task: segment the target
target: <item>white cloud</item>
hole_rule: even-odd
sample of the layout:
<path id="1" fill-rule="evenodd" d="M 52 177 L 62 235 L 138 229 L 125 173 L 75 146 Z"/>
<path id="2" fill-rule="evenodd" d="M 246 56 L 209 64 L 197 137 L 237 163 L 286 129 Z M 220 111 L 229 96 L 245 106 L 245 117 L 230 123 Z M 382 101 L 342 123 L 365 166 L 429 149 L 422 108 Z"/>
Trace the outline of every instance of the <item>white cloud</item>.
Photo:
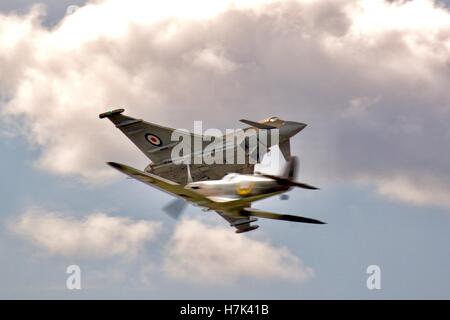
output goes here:
<path id="1" fill-rule="evenodd" d="M 109 216 L 103 213 L 93 213 L 82 218 L 76 218 L 56 212 L 50 212 L 35 208 L 28 210 L 17 218 L 11 225 L 11 229 L 18 235 L 48 253 L 54 255 L 100 259 L 118 256 L 130 259 L 135 257 L 147 243 L 155 238 L 161 227 L 160 222 L 144 221 L 134 221 L 126 217 L 117 217 Z"/>
<path id="2" fill-rule="evenodd" d="M 231 228 L 211 225 L 197 220 L 181 220 L 156 260 L 149 250 L 143 250 L 161 232 L 161 223 L 154 221 L 135 221 L 129 218 L 109 216 L 103 213 L 93 213 L 81 218 L 36 208 L 30 208 L 9 224 L 10 230 L 43 253 L 55 256 L 93 260 L 112 258 L 124 258 L 118 260 L 114 260 L 110 268 L 92 272 L 92 279 L 102 280 L 107 278 L 114 281 L 122 281 L 128 277 L 122 272 L 124 268 L 135 270 L 135 275 L 130 278 L 135 282 L 148 285 L 154 283 L 154 277 L 161 273 L 172 280 L 189 282 L 199 284 L 230 285 L 243 278 L 269 282 L 274 280 L 304 282 L 314 276 L 314 272 L 286 247 L 278 247 L 264 241 L 253 239 L 245 235 L 236 235 Z"/>
<path id="3" fill-rule="evenodd" d="M 29 142 L 40 149 L 39 167 L 55 174 L 79 177 L 86 182 L 108 182 L 115 173 L 104 165 L 105 161 L 139 162 L 143 167 L 147 160 L 111 123 L 97 119 L 98 112 L 124 106 L 129 114 L 166 125 L 189 128 L 194 120 L 202 119 L 213 125 L 228 126 L 244 116 L 259 119 L 273 114 L 309 123 L 308 131 L 302 132 L 302 161 L 310 164 L 308 174 L 316 180 L 340 183 L 354 182 L 364 175 L 376 188 L 380 179 L 401 176 L 410 181 L 417 175 L 429 177 L 416 203 L 449 206 L 445 198 L 450 198 L 450 170 L 449 153 L 450 131 L 448 127 L 450 104 L 450 11 L 431 0 L 401 1 L 362 0 L 316 1 L 195 1 L 173 0 L 168 2 L 103 0 L 93 1 L 62 20 L 56 27 L 49 29 L 42 26 L 38 7 L 26 16 L 0 15 L 0 99 L 5 102 L 1 113 Z M 398 189 L 380 193 L 404 200 Z M 443 196 L 436 198 L 423 190 L 434 190 Z M 293 152 L 298 152 L 295 138 Z"/>
<path id="4" fill-rule="evenodd" d="M 432 177 L 412 176 L 394 176 L 376 181 L 377 188 L 377 192 L 381 195 L 392 200 L 407 203 L 414 205 L 433 205 L 437 206 L 444 205 L 450 208 L 450 198 L 447 190 L 447 186 L 440 183 L 440 181 Z"/>
<path id="5" fill-rule="evenodd" d="M 302 261 L 285 247 L 277 247 L 263 241 L 252 239 L 245 235 L 237 235 L 227 228 L 209 225 L 196 220 L 182 220 L 178 225 L 166 249 L 165 256 L 164 270 L 168 276 L 174 279 L 206 285 L 211 284 L 229 284 L 243 278 L 247 279 L 251 278 L 266 281 L 275 280 L 297 281 L 301 282 L 311 278 L 314 274 L 312 269 L 303 265 Z"/>

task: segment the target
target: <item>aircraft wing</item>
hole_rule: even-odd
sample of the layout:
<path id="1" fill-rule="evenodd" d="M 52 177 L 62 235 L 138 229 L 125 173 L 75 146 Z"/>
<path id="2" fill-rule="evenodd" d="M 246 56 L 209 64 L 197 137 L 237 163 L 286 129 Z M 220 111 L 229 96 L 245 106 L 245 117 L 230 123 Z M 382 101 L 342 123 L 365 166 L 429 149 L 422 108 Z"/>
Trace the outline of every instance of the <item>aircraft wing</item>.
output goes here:
<path id="1" fill-rule="evenodd" d="M 326 224 L 326 223 L 319 220 L 304 217 L 285 214 L 281 214 L 269 212 L 251 208 L 244 208 L 240 213 L 241 215 L 246 216 L 254 216 L 269 219 L 282 220 L 294 222 L 308 223 L 317 224 Z"/>
<path id="2" fill-rule="evenodd" d="M 268 219 L 281 220 L 293 222 L 307 223 L 314 224 L 325 224 L 327 223 L 315 219 L 293 215 L 273 213 L 273 212 L 259 210 L 250 207 L 251 204 L 247 203 L 246 207 L 241 206 L 237 206 L 233 208 L 228 208 L 224 210 L 219 210 L 217 211 L 220 216 L 230 223 L 230 227 L 231 226 L 236 228 L 236 233 L 241 233 L 250 231 L 259 227 L 256 225 L 252 225 L 251 223 L 255 222 L 260 218 Z"/>
<path id="3" fill-rule="evenodd" d="M 188 189 L 186 189 L 181 185 L 150 173 L 144 172 L 126 165 L 121 164 L 113 162 L 108 162 L 108 164 L 117 170 L 125 174 L 150 186 L 158 189 L 162 191 L 189 201 L 203 206 L 213 201 L 206 198 L 200 194 Z"/>
<path id="4" fill-rule="evenodd" d="M 99 115 L 100 119 L 107 118 L 133 142 L 153 163 L 161 163 L 167 160 L 171 159 L 171 151 L 173 147 L 179 143 L 179 141 L 172 141 L 172 133 L 176 130 L 174 129 L 147 122 L 141 119 L 138 119 L 123 115 L 124 109 L 118 109 L 112 111 L 106 112 Z M 185 134 L 191 138 L 194 134 L 186 132 Z"/>
<path id="5" fill-rule="evenodd" d="M 99 114 L 100 119 L 107 118 L 133 142 L 152 162 L 155 166 L 150 170 L 157 175 L 181 184 L 186 184 L 186 167 L 183 165 L 176 165 L 172 162 L 171 151 L 180 141 L 172 141 L 172 134 L 175 129 L 147 122 L 141 119 L 137 119 L 123 114 L 124 108 L 111 111 Z M 216 164 L 208 166 L 204 164 L 191 164 L 191 173 L 194 180 L 215 180 L 220 179 L 229 172 L 233 172 L 245 174 L 252 174 L 254 170 L 254 164 Z M 203 137 L 189 132 L 179 132 L 181 136 L 186 135 L 181 139 L 191 138 L 191 147 L 195 145 L 193 139 L 202 140 L 201 145 L 204 147 L 210 143 L 209 140 L 203 142 Z"/>

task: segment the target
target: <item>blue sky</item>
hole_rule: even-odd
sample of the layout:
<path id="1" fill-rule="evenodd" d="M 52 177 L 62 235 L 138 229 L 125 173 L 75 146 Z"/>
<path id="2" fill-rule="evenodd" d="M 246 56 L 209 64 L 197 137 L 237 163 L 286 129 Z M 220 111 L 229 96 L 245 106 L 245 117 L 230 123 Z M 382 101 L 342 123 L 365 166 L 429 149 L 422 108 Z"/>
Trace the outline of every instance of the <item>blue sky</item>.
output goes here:
<path id="1" fill-rule="evenodd" d="M 0 39 L 0 71 L 2 137 L 0 141 L 2 176 L 0 187 L 3 202 L 0 221 L 0 298 L 116 298 L 161 299 L 182 298 L 343 299 L 352 298 L 373 299 L 450 298 L 450 276 L 449 152 L 444 147 L 450 136 L 447 127 L 450 106 L 448 64 L 450 12 L 431 1 L 414 1 L 418 7 L 402 5 L 393 8 L 382 2 L 372 6 L 363 1 L 343 1 L 333 6 L 323 2 L 313 5 L 292 2 L 290 9 L 279 5 L 280 17 L 269 18 L 259 14 L 269 9 L 260 3 L 211 13 L 207 33 L 200 26 L 205 22 L 194 13 L 160 12 L 161 16 L 139 16 L 145 5 L 135 1 L 136 11 L 126 11 L 119 2 L 105 1 L 96 7 L 83 7 L 72 15 L 63 17 L 68 4 L 83 5 L 84 1 L 47 1 L 48 13 L 42 23 L 26 13 L 32 1 L 2 1 L 0 21 L 4 33 L 18 37 L 15 41 Z M 310 225 L 258 220 L 259 230 L 239 236 L 220 217 L 189 206 L 183 221 L 177 222 L 165 216 L 160 209 L 172 198 L 165 194 L 111 172 L 104 162 L 117 161 L 143 168 L 147 160 L 111 123 L 97 119 L 98 113 L 110 109 L 110 105 L 125 106 L 128 114 L 168 126 L 191 128 L 194 120 L 202 119 L 209 127 L 234 128 L 241 118 L 261 119 L 273 115 L 310 124 L 294 138 L 292 150 L 301 158 L 300 179 L 321 187 L 321 191 L 292 190 L 288 202 L 273 198 L 257 203 L 256 208 L 302 215 L 326 221 L 328 225 Z M 73 228 L 91 236 L 89 226 L 81 223 L 99 212 L 116 228 L 103 235 L 100 230 L 93 233 L 112 240 L 106 244 L 75 236 L 75 245 L 64 240 Z M 82 290 L 66 290 L 66 268 L 75 263 L 82 269 Z M 382 290 L 366 289 L 366 267 L 375 264 L 381 267 Z M 350 19 L 349 11 L 367 22 L 389 12 L 398 25 L 370 24 Z M 101 22 L 105 28 L 90 24 L 109 12 L 111 17 Z M 24 34 L 14 32 L 22 22 L 31 25 Z M 372 36 L 374 43 L 365 43 L 355 35 Z M 172 22 L 174 28 L 160 29 L 166 19 Z M 20 12 L 16 20 L 10 19 L 12 9 Z M 61 226 L 61 241 L 46 234 L 57 235 Z M 139 229 L 143 238 L 133 238 Z M 366 4 L 360 12 L 356 3 Z M 193 253 L 179 248 L 196 248 Z M 283 273 L 292 272 L 292 280 Z"/>

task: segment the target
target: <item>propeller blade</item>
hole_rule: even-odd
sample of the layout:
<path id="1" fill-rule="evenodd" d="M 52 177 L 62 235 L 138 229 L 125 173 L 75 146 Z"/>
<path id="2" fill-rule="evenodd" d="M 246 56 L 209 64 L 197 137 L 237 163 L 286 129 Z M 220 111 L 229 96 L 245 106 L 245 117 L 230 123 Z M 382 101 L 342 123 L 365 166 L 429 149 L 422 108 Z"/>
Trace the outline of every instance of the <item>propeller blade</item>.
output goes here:
<path id="1" fill-rule="evenodd" d="M 256 172 L 254 173 L 263 177 L 269 178 L 275 180 L 279 183 L 283 185 L 285 185 L 302 188 L 305 189 L 316 190 L 320 190 L 317 187 L 304 183 L 292 181 L 292 180 L 281 177 L 275 176 L 276 175 L 265 174 L 260 172 Z"/>
<path id="2" fill-rule="evenodd" d="M 179 199 L 175 199 L 167 204 L 167 205 L 163 207 L 163 211 L 167 214 L 172 218 L 176 220 L 180 217 L 187 205 L 186 201 Z"/>
<path id="3" fill-rule="evenodd" d="M 314 186 L 310 185 L 309 185 L 305 183 L 295 182 L 291 182 L 291 185 L 297 187 L 305 189 L 316 190 L 320 189 Z"/>

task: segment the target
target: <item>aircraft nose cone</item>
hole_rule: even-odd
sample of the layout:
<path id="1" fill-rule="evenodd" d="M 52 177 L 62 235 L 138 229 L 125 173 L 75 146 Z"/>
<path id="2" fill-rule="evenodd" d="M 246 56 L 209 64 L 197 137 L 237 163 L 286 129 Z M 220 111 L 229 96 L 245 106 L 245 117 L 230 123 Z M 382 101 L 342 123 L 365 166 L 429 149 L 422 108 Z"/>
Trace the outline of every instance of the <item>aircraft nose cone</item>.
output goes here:
<path id="1" fill-rule="evenodd" d="M 294 127 L 293 131 L 296 132 L 293 134 L 295 134 L 303 130 L 307 125 L 307 124 L 297 122 L 293 122 L 293 127 Z"/>
<path id="2" fill-rule="evenodd" d="M 307 124 L 296 122 L 290 121 L 286 121 L 281 133 L 283 135 L 291 137 L 293 136 L 302 130 L 307 126 Z"/>

